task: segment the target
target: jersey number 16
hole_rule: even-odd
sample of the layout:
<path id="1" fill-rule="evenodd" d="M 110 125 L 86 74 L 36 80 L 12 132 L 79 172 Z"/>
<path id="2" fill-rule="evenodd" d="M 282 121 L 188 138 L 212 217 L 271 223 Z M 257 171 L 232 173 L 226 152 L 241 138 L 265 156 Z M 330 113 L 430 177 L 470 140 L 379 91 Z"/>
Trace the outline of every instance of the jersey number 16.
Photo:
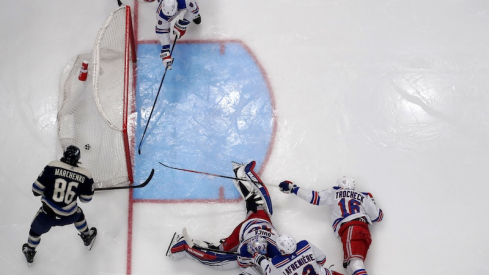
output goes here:
<path id="1" fill-rule="evenodd" d="M 358 206 L 362 203 L 354 199 L 348 199 L 348 201 L 344 198 L 342 198 L 338 203 L 338 204 L 340 207 L 342 214 L 343 218 L 352 214 L 359 213 L 360 211 L 360 207 Z"/>

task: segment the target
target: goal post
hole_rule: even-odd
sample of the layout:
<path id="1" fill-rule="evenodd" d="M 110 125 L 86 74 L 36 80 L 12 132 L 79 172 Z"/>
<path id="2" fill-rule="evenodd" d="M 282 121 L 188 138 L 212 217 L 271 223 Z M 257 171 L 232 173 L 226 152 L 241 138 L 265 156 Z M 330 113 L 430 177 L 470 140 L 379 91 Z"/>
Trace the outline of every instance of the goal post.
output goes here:
<path id="1" fill-rule="evenodd" d="M 134 182 L 133 171 L 134 125 L 135 121 L 134 69 L 133 62 L 136 62 L 136 53 L 132 22 L 131 10 L 129 6 L 121 6 L 108 16 L 98 31 L 92 52 L 78 55 L 62 78 L 60 93 L 60 104 L 57 117 L 58 127 L 58 135 L 62 149 L 73 144 L 81 149 L 81 165 L 91 171 L 97 188 L 111 187 L 117 185 L 128 185 Z M 87 76 L 85 81 L 79 79 L 81 65 L 85 60 L 89 63 Z"/>

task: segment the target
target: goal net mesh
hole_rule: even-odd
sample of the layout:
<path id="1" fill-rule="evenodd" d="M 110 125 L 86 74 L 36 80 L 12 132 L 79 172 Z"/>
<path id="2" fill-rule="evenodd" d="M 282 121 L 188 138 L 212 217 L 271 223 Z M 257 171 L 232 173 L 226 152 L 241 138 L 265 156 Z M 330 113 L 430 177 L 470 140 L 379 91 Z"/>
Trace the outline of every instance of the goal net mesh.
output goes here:
<path id="1" fill-rule="evenodd" d="M 91 171 L 97 188 L 118 185 L 128 185 L 133 182 L 132 176 L 133 120 L 131 115 L 134 111 L 134 99 L 132 81 L 133 76 L 132 65 L 129 60 L 133 53 L 129 46 L 132 38 L 132 26 L 129 6 L 123 6 L 108 16 L 98 33 L 94 46 L 93 52 L 78 55 L 65 79 L 60 92 L 60 106 L 57 118 L 58 122 L 58 135 L 63 150 L 70 145 L 74 145 L 80 148 L 81 152 L 80 165 Z M 83 61 L 89 62 L 87 81 L 79 81 L 80 69 Z"/>

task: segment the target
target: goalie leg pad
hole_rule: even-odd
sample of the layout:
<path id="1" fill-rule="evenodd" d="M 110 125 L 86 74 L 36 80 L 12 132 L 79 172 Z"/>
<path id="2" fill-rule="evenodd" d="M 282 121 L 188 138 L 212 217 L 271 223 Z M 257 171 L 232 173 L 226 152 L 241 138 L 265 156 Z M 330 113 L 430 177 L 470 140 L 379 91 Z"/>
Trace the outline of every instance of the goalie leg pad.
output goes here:
<path id="1" fill-rule="evenodd" d="M 186 253 L 186 248 L 187 250 L 188 246 L 183 236 L 179 235 L 175 233 L 170 243 L 169 247 L 167 251 L 166 256 L 170 257 L 173 260 L 178 260 L 184 258 Z"/>
<path id="2" fill-rule="evenodd" d="M 244 200 L 248 200 L 253 194 L 254 190 L 254 186 L 251 182 L 247 181 L 247 177 L 245 176 L 244 171 L 245 166 L 236 162 L 232 162 L 233 166 L 233 170 L 237 178 L 241 179 L 243 180 L 233 180 L 233 182 L 235 186 L 240 193 Z"/>
<path id="3" fill-rule="evenodd" d="M 229 253 L 222 251 L 210 251 L 203 248 L 199 247 L 199 244 L 204 245 L 209 243 L 197 240 L 191 239 L 188 234 L 185 227 L 182 231 L 182 236 L 179 236 L 177 240 L 172 240 L 172 243 L 174 243 L 169 250 L 173 254 L 182 254 L 187 257 L 202 264 L 221 270 L 234 269 L 239 267 L 237 260 L 237 254 L 233 253 Z M 208 248 L 212 248 L 210 245 Z"/>
<path id="4" fill-rule="evenodd" d="M 244 168 L 244 172 L 246 176 L 254 185 L 255 192 L 256 196 L 260 198 L 259 200 L 256 200 L 257 204 L 261 205 L 266 212 L 271 216 L 273 214 L 273 210 L 271 198 L 268 191 L 266 187 L 261 180 L 254 170 L 256 164 L 255 160 L 250 162 Z"/>

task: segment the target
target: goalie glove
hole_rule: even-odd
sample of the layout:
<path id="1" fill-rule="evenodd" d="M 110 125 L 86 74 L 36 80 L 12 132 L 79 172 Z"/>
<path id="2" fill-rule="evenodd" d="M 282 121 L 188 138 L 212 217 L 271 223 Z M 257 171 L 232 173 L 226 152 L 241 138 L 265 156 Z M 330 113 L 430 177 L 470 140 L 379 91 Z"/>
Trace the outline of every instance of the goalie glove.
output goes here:
<path id="1" fill-rule="evenodd" d="M 296 194 L 299 187 L 291 182 L 287 180 L 280 183 L 279 186 L 280 191 L 286 194 L 290 194 L 291 192 Z"/>
<path id="2" fill-rule="evenodd" d="M 179 39 L 186 33 L 186 29 L 189 23 L 190 23 L 188 20 L 182 19 L 184 20 L 178 20 L 178 22 L 174 24 L 173 34 Z"/>
<path id="3" fill-rule="evenodd" d="M 172 66 L 171 68 L 173 62 L 173 58 L 172 58 L 169 50 L 167 49 L 163 49 L 163 47 L 160 54 L 160 58 L 162 59 L 164 66 L 171 70 Z"/>

